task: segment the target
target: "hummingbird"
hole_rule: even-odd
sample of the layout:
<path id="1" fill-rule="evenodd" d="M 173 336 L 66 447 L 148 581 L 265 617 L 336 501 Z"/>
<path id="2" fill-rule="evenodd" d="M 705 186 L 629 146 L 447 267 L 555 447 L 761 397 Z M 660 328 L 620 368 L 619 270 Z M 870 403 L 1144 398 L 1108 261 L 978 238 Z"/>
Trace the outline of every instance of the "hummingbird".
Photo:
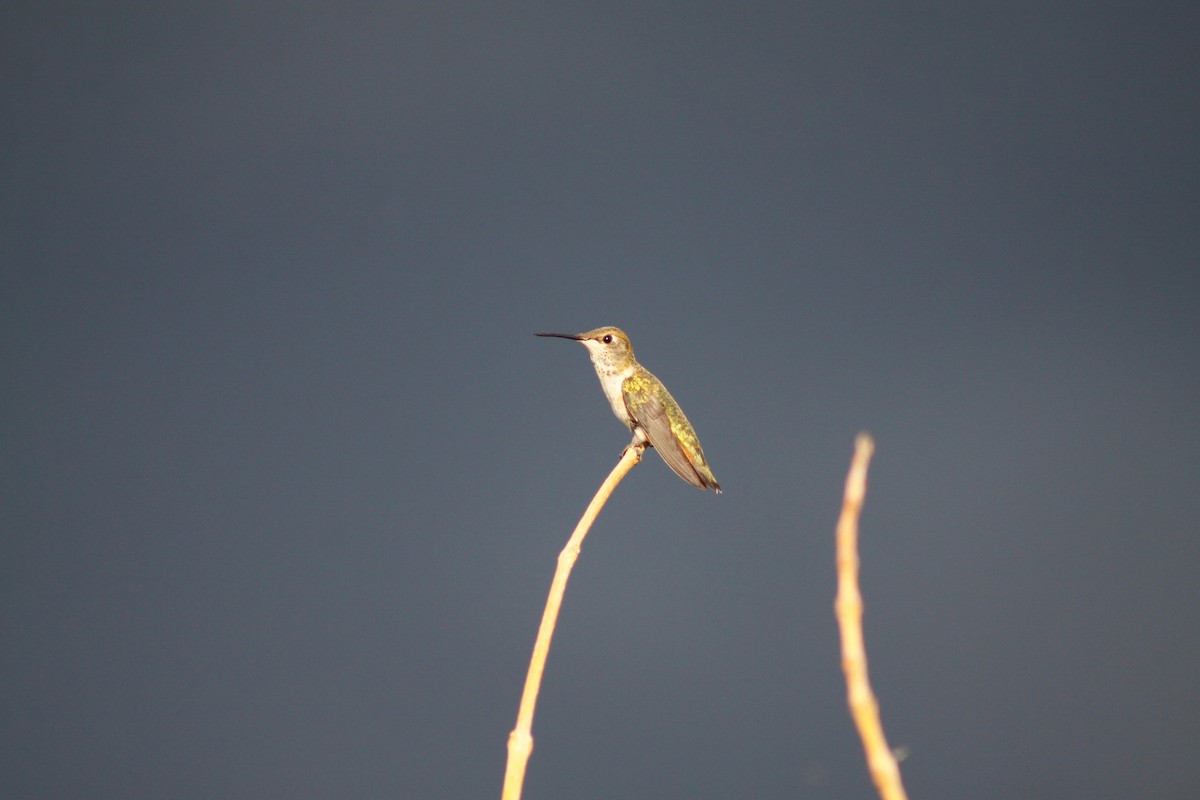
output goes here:
<path id="1" fill-rule="evenodd" d="M 653 446 L 672 470 L 685 481 L 701 489 L 711 488 L 718 494 L 721 490 L 706 460 L 699 440 L 684 413 L 661 381 L 636 361 L 629 337 L 619 328 L 608 326 L 576 334 L 552 333 L 536 333 L 537 336 L 563 338 L 578 341 L 587 348 L 603 390 L 616 417 L 633 432 L 630 447 Z"/>

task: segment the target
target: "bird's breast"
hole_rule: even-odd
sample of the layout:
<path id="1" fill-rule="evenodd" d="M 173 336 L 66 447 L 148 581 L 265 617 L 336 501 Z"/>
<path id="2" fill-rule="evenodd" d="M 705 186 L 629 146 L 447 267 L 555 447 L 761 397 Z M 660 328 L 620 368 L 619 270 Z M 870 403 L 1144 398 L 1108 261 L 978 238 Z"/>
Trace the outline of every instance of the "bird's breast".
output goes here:
<path id="1" fill-rule="evenodd" d="M 624 398 L 623 387 L 626 380 L 634 373 L 633 365 L 623 370 L 613 370 L 603 369 L 597 364 L 597 373 L 604 393 L 609 402 L 615 416 L 628 427 L 633 427 L 633 423 L 629 415 Z"/>

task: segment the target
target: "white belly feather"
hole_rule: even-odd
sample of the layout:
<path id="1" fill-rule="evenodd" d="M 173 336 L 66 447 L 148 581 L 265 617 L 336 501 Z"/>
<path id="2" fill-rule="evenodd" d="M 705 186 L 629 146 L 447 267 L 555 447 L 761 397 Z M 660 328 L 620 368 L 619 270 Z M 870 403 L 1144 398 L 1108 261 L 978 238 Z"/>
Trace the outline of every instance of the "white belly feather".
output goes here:
<path id="1" fill-rule="evenodd" d="M 622 387 L 626 379 L 634 373 L 634 366 L 630 365 L 625 369 L 618 372 L 611 372 L 603 371 L 597 364 L 597 373 L 604 392 L 616 417 L 629 428 L 633 426 L 624 399 Z"/>

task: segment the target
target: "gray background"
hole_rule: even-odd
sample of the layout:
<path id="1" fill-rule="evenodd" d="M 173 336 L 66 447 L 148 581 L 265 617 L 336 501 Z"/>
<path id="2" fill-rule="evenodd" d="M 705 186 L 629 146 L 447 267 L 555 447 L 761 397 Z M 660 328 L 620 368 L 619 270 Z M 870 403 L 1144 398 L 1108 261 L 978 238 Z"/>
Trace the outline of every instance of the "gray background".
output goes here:
<path id="1" fill-rule="evenodd" d="M 556 553 L 625 442 L 580 346 L 529 334 L 620 324 L 695 422 L 725 495 L 700 494 L 651 455 L 622 484 L 587 541 L 569 589 L 539 706 L 527 798 L 864 798 L 873 792 L 844 703 L 834 616 L 833 527 L 854 434 L 868 428 L 879 440 L 862 539 L 871 672 L 912 796 L 926 798 L 1193 798 L 1199 796 L 1200 521 L 1200 268 L 1200 27 L 1194 2 L 935 4 L 818 3 L 220 4 L 137 14 L 97 4 L 9 4 L 0 16 L 0 341 L 3 347 L 0 487 L 0 794 L 7 798 L 469 798 L 498 796 L 508 735 Z"/>

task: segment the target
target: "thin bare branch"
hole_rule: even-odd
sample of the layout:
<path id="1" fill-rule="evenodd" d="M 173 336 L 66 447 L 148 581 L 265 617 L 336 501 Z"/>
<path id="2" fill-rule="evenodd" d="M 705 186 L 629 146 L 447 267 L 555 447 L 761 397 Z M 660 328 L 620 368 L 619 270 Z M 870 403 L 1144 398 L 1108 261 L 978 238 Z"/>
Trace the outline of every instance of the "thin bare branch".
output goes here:
<path id="1" fill-rule="evenodd" d="M 631 445 L 601 486 L 584 513 L 565 547 L 560 554 L 534 647 L 519 708 L 516 726 L 510 733 L 508 741 L 508 758 L 502 795 L 502 800 L 520 800 L 526 766 L 533 749 L 532 722 L 546 660 L 569 575 L 578 556 L 582 543 L 595 519 L 616 486 L 640 459 L 645 445 Z"/>
<path id="2" fill-rule="evenodd" d="M 849 708 L 863 744 L 868 765 L 881 800 L 907 800 L 896 760 L 885 738 L 879 714 L 878 702 L 870 686 L 862 627 L 863 603 L 858 584 L 859 560 L 857 549 L 858 523 L 865 496 L 867 470 L 875 444 L 868 434 L 860 433 L 856 440 L 856 446 L 846 483 L 843 505 L 837 528 L 837 555 L 838 591 L 835 606 L 842 642 L 842 666 L 846 678 Z"/>

